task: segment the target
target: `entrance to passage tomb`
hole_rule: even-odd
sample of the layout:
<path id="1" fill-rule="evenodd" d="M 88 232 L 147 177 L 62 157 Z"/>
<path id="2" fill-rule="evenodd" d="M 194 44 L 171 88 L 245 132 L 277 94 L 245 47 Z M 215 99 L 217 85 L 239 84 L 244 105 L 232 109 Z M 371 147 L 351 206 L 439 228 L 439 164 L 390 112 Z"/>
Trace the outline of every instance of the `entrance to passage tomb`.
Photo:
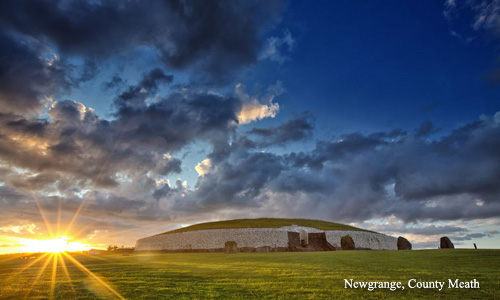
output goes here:
<path id="1" fill-rule="evenodd" d="M 290 231 L 288 233 L 289 247 L 289 251 L 295 252 L 316 251 L 331 251 L 336 250 L 334 246 L 327 242 L 325 232 L 309 233 L 306 231 L 299 230 L 294 232 Z M 304 245 L 305 239 L 307 239 L 307 243 L 308 244 Z"/>

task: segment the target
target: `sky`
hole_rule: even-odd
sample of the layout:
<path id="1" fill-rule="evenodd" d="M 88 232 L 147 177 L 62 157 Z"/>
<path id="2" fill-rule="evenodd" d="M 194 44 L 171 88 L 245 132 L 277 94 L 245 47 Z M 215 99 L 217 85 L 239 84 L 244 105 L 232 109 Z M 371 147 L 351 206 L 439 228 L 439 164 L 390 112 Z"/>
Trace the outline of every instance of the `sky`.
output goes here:
<path id="1" fill-rule="evenodd" d="M 269 217 L 318 219 L 348 224 L 411 240 L 415 248 L 437 248 L 440 236 L 447 236 L 460 248 L 500 248 L 500 0 L 346 1 L 185 1 L 13 0 L 0 3 L 0 253 L 19 252 L 36 241 L 64 235 L 67 240 L 90 247 L 133 246 L 137 239 L 191 224 L 228 219 Z"/>

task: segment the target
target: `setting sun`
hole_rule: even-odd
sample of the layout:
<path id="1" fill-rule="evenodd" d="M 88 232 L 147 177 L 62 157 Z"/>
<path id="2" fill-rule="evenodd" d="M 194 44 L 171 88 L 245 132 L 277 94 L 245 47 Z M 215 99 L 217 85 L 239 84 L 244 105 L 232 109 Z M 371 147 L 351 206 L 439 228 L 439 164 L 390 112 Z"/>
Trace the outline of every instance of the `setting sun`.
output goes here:
<path id="1" fill-rule="evenodd" d="M 22 249 L 23 252 L 43 252 L 58 253 L 68 251 L 84 251 L 89 249 L 89 246 L 78 242 L 70 242 L 70 238 L 64 236 L 53 239 L 41 240 L 27 239 L 23 241 L 24 246 Z"/>

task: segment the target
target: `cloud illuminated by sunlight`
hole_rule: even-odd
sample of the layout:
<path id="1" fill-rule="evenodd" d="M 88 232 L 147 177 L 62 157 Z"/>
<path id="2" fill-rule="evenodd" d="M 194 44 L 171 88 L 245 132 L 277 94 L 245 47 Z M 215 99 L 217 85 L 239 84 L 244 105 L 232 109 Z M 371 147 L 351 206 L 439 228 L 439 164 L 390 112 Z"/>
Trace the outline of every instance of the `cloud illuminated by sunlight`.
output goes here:
<path id="1" fill-rule="evenodd" d="M 241 110 L 237 116 L 239 124 L 246 124 L 254 121 L 259 120 L 270 117 L 270 118 L 274 118 L 278 112 L 280 108 L 278 103 L 273 103 L 272 101 L 275 95 L 267 95 L 263 101 L 267 103 L 261 103 L 257 98 L 249 96 L 245 91 L 245 85 L 238 83 L 235 88 L 235 92 L 242 101 L 242 106 Z"/>
<path id="2" fill-rule="evenodd" d="M 195 167 L 196 172 L 200 175 L 198 176 L 202 176 L 207 173 L 208 173 L 212 165 L 210 158 L 207 158 L 202 161 L 203 162 L 198 163 Z"/>

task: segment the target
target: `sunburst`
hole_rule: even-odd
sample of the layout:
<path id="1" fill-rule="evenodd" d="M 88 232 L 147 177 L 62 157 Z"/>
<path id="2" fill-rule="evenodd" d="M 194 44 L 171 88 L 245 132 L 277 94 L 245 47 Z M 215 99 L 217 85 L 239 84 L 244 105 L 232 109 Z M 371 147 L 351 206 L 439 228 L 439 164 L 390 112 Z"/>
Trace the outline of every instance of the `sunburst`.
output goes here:
<path id="1" fill-rule="evenodd" d="M 54 231 L 49 222 L 41 204 L 35 194 L 32 194 L 43 221 L 51 238 L 43 240 L 27 239 L 23 240 L 24 245 L 23 252 L 43 252 L 40 256 L 29 263 L 17 272 L 11 275 L 7 280 L 13 280 L 23 275 L 23 273 L 37 265 L 41 262 L 42 263 L 32 281 L 28 289 L 22 297 L 27 300 L 40 279 L 46 272 L 50 272 L 50 291 L 47 298 L 53 299 L 55 294 L 57 279 L 57 270 L 60 265 L 66 279 L 70 284 L 72 293 L 76 298 L 77 294 L 65 261 L 66 260 L 78 268 L 80 271 L 100 285 L 108 292 L 118 299 L 125 299 L 100 276 L 94 273 L 86 267 L 75 258 L 67 251 L 83 250 L 87 245 L 77 242 L 71 242 L 70 229 L 74 224 L 85 204 L 85 201 L 82 202 L 73 216 L 70 222 L 64 231 L 64 235 L 61 236 L 61 202 L 58 207 L 56 230 Z M 52 263 L 51 267 L 48 266 Z"/>
<path id="2" fill-rule="evenodd" d="M 31 190 L 32 196 L 49 234 L 50 239 L 40 240 L 27 239 L 23 240 L 25 247 L 23 252 L 43 252 L 45 253 L 29 263 L 17 272 L 11 275 L 9 279 L 14 279 L 20 276 L 26 271 L 33 267 L 39 262 L 43 261 L 42 267 L 38 271 L 31 284 L 29 289 L 24 296 L 24 299 L 28 299 L 33 289 L 41 277 L 46 271 L 48 265 L 52 262 L 49 300 L 53 299 L 55 291 L 57 278 L 57 268 L 60 265 L 76 299 L 77 294 L 65 261 L 65 258 L 87 276 L 95 281 L 118 299 L 125 299 L 114 289 L 99 276 L 91 271 L 66 251 L 88 250 L 83 243 L 76 242 L 72 242 L 71 233 L 74 225 L 86 203 L 88 199 L 83 199 L 70 221 L 67 225 L 63 233 L 61 229 L 61 214 L 62 204 L 61 199 L 58 204 L 56 230 L 54 231 L 36 194 Z M 109 162 L 110 154 L 96 176 L 94 182 L 97 182 Z M 121 134 L 113 145 L 112 151 L 113 153 L 121 137 Z M 88 226 L 86 226 L 74 235 L 79 236 Z"/>

